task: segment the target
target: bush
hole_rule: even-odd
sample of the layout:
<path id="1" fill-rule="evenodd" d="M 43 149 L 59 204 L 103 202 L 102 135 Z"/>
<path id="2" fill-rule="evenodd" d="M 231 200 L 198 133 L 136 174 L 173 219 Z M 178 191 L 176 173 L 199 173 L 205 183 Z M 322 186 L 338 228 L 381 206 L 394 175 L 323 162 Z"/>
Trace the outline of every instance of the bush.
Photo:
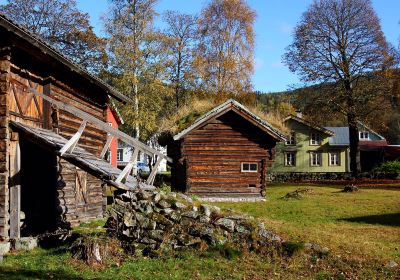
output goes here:
<path id="1" fill-rule="evenodd" d="M 373 170 L 374 173 L 378 173 L 393 174 L 400 175 L 400 161 L 396 160 L 397 161 L 390 161 L 383 163 L 379 166 L 375 167 Z"/>

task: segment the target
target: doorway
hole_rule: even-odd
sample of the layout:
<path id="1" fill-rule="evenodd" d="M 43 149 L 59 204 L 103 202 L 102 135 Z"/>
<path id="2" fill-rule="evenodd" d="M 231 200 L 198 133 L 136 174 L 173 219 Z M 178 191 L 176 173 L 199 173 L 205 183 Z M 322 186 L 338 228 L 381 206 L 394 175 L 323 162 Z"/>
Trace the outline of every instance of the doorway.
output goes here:
<path id="1" fill-rule="evenodd" d="M 21 220 L 22 224 L 21 229 L 21 236 L 35 236 L 47 232 L 51 232 L 56 229 L 60 214 L 57 208 L 57 163 L 57 157 L 53 154 L 34 143 L 26 140 L 21 137 L 20 141 L 21 159 L 21 170 L 20 174 L 21 190 L 21 209 L 25 217 Z"/>

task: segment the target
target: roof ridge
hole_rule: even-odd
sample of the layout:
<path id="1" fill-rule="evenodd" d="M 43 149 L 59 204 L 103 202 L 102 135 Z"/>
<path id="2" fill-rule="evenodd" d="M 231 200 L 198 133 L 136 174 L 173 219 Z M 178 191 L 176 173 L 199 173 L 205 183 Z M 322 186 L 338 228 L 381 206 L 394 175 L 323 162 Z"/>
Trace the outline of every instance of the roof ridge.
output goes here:
<path id="1" fill-rule="evenodd" d="M 46 48 L 49 52 L 50 55 L 61 63 L 71 68 L 76 72 L 84 75 L 88 79 L 90 79 L 97 83 L 98 86 L 101 87 L 107 91 L 107 94 L 111 95 L 117 99 L 126 102 L 130 100 L 124 95 L 111 86 L 95 75 L 90 73 L 90 72 L 77 63 L 73 61 L 65 55 L 58 49 L 53 46 L 39 35 L 32 32 L 25 27 L 21 24 L 13 20 L 4 14 L 0 12 L 0 25 L 4 27 L 15 34 L 17 33 L 9 29 L 15 29 L 23 34 L 17 34 L 17 35 L 27 40 L 31 39 L 37 42 L 39 48 Z M 23 36 L 27 36 L 27 38 Z"/>

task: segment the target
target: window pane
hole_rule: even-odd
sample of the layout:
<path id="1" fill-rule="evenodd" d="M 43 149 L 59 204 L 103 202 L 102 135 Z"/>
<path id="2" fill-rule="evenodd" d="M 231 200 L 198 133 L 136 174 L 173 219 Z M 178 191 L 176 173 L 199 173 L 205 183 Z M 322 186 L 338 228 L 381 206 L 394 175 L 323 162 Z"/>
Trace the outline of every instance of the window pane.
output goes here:
<path id="1" fill-rule="evenodd" d="M 250 164 L 250 170 L 253 171 L 257 171 L 257 164 Z"/>

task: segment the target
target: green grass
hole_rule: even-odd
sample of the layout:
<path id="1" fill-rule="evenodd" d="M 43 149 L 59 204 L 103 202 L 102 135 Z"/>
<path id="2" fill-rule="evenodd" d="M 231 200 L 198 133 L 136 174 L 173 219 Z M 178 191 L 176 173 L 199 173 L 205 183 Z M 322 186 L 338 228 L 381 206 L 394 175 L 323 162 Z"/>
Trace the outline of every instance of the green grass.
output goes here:
<path id="1" fill-rule="evenodd" d="M 364 189 L 354 193 L 342 193 L 339 188 L 327 187 L 309 187 L 314 191 L 310 194 L 304 194 L 302 199 L 294 199 L 286 201 L 281 199 L 285 194 L 298 188 L 305 188 L 305 186 L 298 187 L 290 186 L 276 186 L 268 188 L 266 202 L 252 203 L 218 203 L 223 207 L 250 214 L 265 221 L 266 225 L 289 239 L 320 243 L 330 248 L 334 253 L 348 255 L 358 258 L 366 258 L 377 259 L 382 262 L 393 259 L 400 263 L 400 194 L 399 190 Z"/>
<path id="2" fill-rule="evenodd" d="M 400 191 L 386 190 L 362 190 L 357 193 L 340 193 L 339 189 L 326 187 L 312 187 L 314 193 L 305 195 L 302 199 L 285 201 L 280 198 L 297 187 L 280 186 L 269 188 L 267 202 L 251 203 L 218 203 L 224 207 L 234 208 L 238 211 L 251 214 L 265 221 L 267 227 L 271 228 L 291 241 L 292 246 L 301 251 L 300 241 L 316 242 L 331 249 L 332 253 L 325 259 L 307 258 L 301 253 L 288 258 L 262 256 L 247 252 L 239 252 L 218 247 L 208 251 L 188 250 L 155 259 L 147 258 L 130 258 L 119 261 L 115 260 L 101 267 L 89 267 L 79 261 L 72 259 L 67 247 L 46 250 L 38 248 L 31 252 L 7 255 L 0 265 L 0 279 L 159 279 L 300 279 L 345 279 L 349 278 L 368 279 L 397 279 L 399 271 L 382 267 L 389 259 L 400 263 L 399 249 L 400 245 Z M 85 233 L 98 230 L 104 220 L 81 225 L 75 232 Z"/>

